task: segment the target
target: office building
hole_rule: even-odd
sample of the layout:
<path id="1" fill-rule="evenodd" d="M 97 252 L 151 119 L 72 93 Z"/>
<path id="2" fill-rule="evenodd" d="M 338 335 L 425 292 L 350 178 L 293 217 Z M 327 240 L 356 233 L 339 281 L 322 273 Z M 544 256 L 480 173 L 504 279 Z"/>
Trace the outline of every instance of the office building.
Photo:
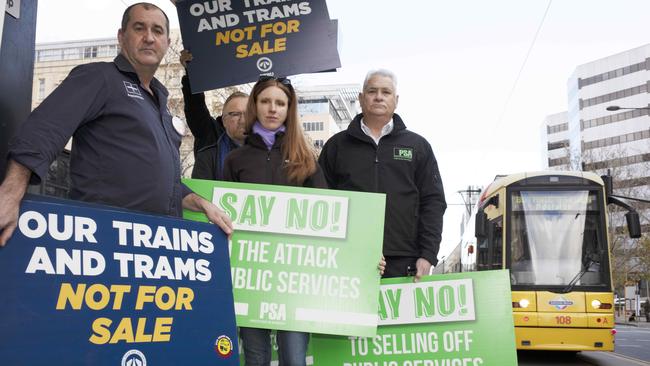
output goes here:
<path id="1" fill-rule="evenodd" d="M 356 114 L 360 112 L 358 100 L 358 96 L 361 90 L 360 86 L 355 84 L 347 84 L 343 85 L 331 85 L 296 87 L 296 92 L 298 96 L 298 109 L 301 121 L 303 125 L 303 129 L 313 142 L 315 147 L 320 149 L 329 138 L 341 130 L 346 129 Z"/>
<path id="2" fill-rule="evenodd" d="M 543 169 L 558 170 L 570 170 L 569 143 L 568 123 L 567 112 L 562 112 L 547 116 L 541 126 L 541 145 L 544 152 L 542 155 L 542 165 Z"/>
<path id="3" fill-rule="evenodd" d="M 650 117 L 649 113 L 650 101 L 650 44 L 577 66 L 567 86 L 569 91 L 568 126 L 571 160 L 574 169 L 593 171 L 600 174 L 605 174 L 609 171 L 615 179 L 614 192 L 619 195 L 642 198 L 650 198 Z M 646 234 L 650 228 L 650 205 L 639 204 L 643 230 Z"/>
<path id="4" fill-rule="evenodd" d="M 542 136 L 545 166 L 551 169 L 559 167 L 565 169 L 567 162 L 572 170 L 592 171 L 600 175 L 610 174 L 614 178 L 613 194 L 647 200 L 650 196 L 650 44 L 578 65 L 568 81 L 568 110 L 564 118 L 561 114 L 548 116 L 542 127 Z M 615 275 L 624 278 L 626 290 L 631 284 L 642 296 L 647 297 L 647 281 L 634 282 L 648 270 L 639 256 L 639 241 L 629 239 L 626 234 L 625 211 L 610 205 L 609 222 L 615 234 L 611 236 L 611 249 L 615 254 L 615 260 L 612 264 Z M 625 200 L 637 209 L 640 217 L 642 233 L 647 237 L 650 230 L 650 204 L 645 202 Z M 568 142 L 568 156 L 558 150 Z M 624 295 L 619 287 L 619 295 Z M 638 308 L 638 298 L 634 307 Z"/>
<path id="5" fill-rule="evenodd" d="M 542 125 L 541 132 L 544 167 L 551 169 L 566 169 L 592 171 L 602 175 L 609 173 L 614 177 L 614 194 L 648 199 L 650 193 L 650 44 L 577 66 L 568 83 L 568 111 L 548 116 Z M 637 203 L 641 217 L 644 233 L 650 230 L 650 204 Z M 616 222 L 617 226 L 624 223 Z"/>

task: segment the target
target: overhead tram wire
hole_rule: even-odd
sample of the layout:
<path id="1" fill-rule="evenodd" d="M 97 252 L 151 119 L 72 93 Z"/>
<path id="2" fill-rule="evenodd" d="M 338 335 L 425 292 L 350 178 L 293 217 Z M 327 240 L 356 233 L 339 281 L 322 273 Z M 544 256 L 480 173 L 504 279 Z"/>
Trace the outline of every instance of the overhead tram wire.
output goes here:
<path id="1" fill-rule="evenodd" d="M 534 46 L 547 16 L 553 0 L 549 0 L 549 1 L 529 47 L 511 89 L 505 102 L 502 111 L 493 128 L 488 129 L 486 141 L 490 142 L 495 135 L 501 124 L 507 111 L 508 107 L 519 81 Z M 489 151 L 485 154 L 481 154 L 477 161 L 479 166 L 484 166 L 492 159 L 495 152 L 487 150 Z M 505 172 L 494 172 L 493 170 L 492 174 L 502 174 Z M 503 168 L 493 166 L 493 169 L 501 169 Z"/>
<path id="2" fill-rule="evenodd" d="M 493 131 L 498 129 L 503 120 L 511 99 L 515 91 L 521 76 L 526 65 L 533 48 L 535 44 L 539 34 L 544 23 L 550 8 L 553 0 L 549 0 L 549 1 L 542 18 L 538 26 L 534 36 L 525 56 L 525 57 L 510 91 L 507 98 L 501 113 Z"/>
<path id="3" fill-rule="evenodd" d="M 518 72 L 511 89 L 505 102 L 502 111 L 493 128 L 490 128 L 486 134 L 487 136 L 486 141 L 491 141 L 503 120 L 510 102 L 515 91 L 521 76 L 536 42 L 549 11 L 552 4 L 553 0 L 549 0 L 546 8 L 537 28 L 530 45 L 527 51 L 521 66 Z M 494 153 L 495 152 L 489 151 L 485 154 L 481 154 L 477 161 L 479 166 L 485 166 Z M 503 174 L 503 172 L 494 172 L 491 174 Z M 498 169 L 503 169 L 500 167 L 492 167 Z"/>

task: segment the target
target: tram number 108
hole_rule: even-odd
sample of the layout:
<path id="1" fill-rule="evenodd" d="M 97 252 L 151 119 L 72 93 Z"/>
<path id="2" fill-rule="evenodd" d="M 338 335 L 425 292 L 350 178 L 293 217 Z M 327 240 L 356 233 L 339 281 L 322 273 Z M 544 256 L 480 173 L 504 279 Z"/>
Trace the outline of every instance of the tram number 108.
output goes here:
<path id="1" fill-rule="evenodd" d="M 562 325 L 570 325 L 571 323 L 571 317 L 569 316 L 556 316 L 555 319 L 556 319 L 556 323 Z"/>

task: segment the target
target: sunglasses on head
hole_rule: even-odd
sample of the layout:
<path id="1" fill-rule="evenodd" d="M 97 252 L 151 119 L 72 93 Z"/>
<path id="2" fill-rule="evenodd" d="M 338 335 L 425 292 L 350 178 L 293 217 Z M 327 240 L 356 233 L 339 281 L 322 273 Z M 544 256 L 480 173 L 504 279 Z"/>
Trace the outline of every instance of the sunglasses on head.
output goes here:
<path id="1" fill-rule="evenodd" d="M 280 83 L 288 87 L 292 86 L 290 79 L 289 79 L 285 77 L 277 77 L 266 75 L 260 75 L 258 82 L 263 82 L 271 80 L 275 80 Z"/>

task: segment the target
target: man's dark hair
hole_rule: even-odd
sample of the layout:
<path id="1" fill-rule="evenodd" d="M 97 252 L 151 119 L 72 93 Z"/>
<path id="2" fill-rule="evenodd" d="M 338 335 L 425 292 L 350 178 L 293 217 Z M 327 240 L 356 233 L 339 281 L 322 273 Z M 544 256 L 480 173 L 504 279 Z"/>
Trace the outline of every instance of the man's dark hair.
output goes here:
<path id="1" fill-rule="evenodd" d="M 137 6 L 142 6 L 145 10 L 157 9 L 161 11 L 165 18 L 166 22 L 166 32 L 169 37 L 169 19 L 165 12 L 157 6 L 153 4 L 145 2 L 139 2 L 141 3 L 136 3 L 126 8 L 123 14 L 121 24 L 121 29 L 123 32 L 126 31 L 126 28 L 130 19 L 130 13 L 131 9 Z"/>

